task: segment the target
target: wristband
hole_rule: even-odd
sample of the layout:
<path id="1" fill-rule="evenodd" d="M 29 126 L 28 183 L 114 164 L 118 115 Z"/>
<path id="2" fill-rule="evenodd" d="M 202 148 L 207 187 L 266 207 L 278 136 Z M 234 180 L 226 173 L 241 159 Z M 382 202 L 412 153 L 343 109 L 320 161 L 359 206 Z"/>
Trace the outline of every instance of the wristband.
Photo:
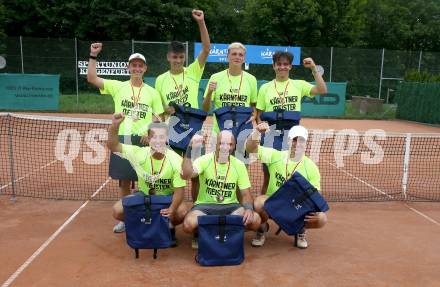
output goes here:
<path id="1" fill-rule="evenodd" d="M 254 210 L 253 205 L 252 203 L 244 203 L 243 206 L 245 209 L 253 211 Z"/>
<path id="2" fill-rule="evenodd" d="M 97 56 L 89 55 L 89 59 L 91 59 L 96 60 L 97 58 Z"/>

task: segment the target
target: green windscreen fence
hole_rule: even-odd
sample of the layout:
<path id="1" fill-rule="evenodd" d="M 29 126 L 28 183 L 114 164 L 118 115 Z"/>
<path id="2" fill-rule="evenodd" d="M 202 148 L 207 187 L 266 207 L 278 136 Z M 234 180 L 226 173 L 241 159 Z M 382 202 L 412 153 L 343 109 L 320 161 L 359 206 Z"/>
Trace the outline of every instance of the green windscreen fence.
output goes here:
<path id="1" fill-rule="evenodd" d="M 397 105 L 396 118 L 434 124 L 440 124 L 440 83 L 427 83 L 403 82 L 399 85 L 396 99 Z"/>

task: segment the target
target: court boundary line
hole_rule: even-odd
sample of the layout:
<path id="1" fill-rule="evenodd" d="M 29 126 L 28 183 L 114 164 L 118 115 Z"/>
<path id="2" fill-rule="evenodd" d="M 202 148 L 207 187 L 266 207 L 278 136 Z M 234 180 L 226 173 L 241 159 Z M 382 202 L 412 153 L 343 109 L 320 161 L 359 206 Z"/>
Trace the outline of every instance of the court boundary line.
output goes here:
<path id="1" fill-rule="evenodd" d="M 16 280 L 17 277 L 37 258 L 46 248 L 64 229 L 68 224 L 73 221 L 76 217 L 93 198 L 110 182 L 111 178 L 109 176 L 106 181 L 92 194 L 90 198 L 81 205 L 62 225 L 42 244 L 23 264 L 3 283 L 1 287 L 7 287 Z"/>
<path id="2" fill-rule="evenodd" d="M 19 178 L 14 180 L 13 182 L 9 182 L 9 183 L 0 187 L 0 191 L 5 188 L 12 185 L 14 183 L 16 183 L 35 173 L 36 173 L 45 168 L 57 162 L 58 160 L 56 159 L 44 165 L 37 169 L 33 170 L 27 174 Z"/>
<path id="3" fill-rule="evenodd" d="M 412 211 L 417 214 L 421 216 L 427 220 L 439 226 L 440 226 L 440 223 L 435 220 L 429 216 L 418 210 L 410 206 L 406 203 L 405 202 L 405 206 Z"/>

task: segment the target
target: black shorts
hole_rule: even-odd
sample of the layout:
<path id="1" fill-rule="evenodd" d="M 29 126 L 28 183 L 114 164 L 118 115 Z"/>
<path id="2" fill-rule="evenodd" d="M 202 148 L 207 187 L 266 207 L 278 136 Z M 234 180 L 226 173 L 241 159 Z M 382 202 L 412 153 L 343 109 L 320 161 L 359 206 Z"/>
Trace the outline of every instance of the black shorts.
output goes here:
<path id="1" fill-rule="evenodd" d="M 238 209 L 242 207 L 240 204 L 236 203 L 231 203 L 233 204 L 198 204 L 193 206 L 191 210 L 197 210 L 201 211 L 207 215 L 218 215 L 222 216 L 231 214 Z"/>
<path id="2" fill-rule="evenodd" d="M 109 171 L 109 175 L 112 179 L 123 180 L 138 181 L 137 175 L 135 171 L 131 165 L 129 161 L 113 153 L 110 154 Z M 121 143 L 134 145 L 142 147 L 145 146 L 140 143 L 141 136 L 133 135 L 126 137 L 128 136 L 123 136 L 119 135 L 119 142 Z"/>

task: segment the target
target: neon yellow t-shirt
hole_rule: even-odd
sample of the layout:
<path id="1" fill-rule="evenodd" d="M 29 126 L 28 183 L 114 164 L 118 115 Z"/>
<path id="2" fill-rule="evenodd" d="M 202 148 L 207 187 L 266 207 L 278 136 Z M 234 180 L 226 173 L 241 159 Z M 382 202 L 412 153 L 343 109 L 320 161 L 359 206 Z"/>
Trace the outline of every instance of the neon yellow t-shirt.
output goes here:
<path id="1" fill-rule="evenodd" d="M 217 81 L 217 87 L 213 92 L 211 97 L 214 104 L 213 106 L 214 110 L 220 108 L 227 106 L 238 106 L 249 107 L 257 102 L 257 81 L 255 77 L 245 71 L 242 72 L 242 75 L 232 76 L 228 73 L 228 69 L 214 74 L 210 77 L 204 96 L 205 97 L 207 96 L 209 84 L 213 81 Z M 214 115 L 213 123 L 214 133 L 219 131 L 215 116 Z"/>
<path id="2" fill-rule="evenodd" d="M 201 68 L 197 57 L 196 59 L 192 64 L 187 67 L 184 67 L 184 72 L 177 75 L 173 75 L 168 71 L 158 76 L 155 83 L 155 88 L 159 93 L 165 106 L 168 106 L 169 102 L 173 101 L 177 104 L 182 105 L 188 102 L 194 108 L 199 108 L 198 100 L 199 84 L 203 74 L 204 66 Z"/>
<path id="3" fill-rule="evenodd" d="M 144 83 L 142 88 L 138 87 L 132 87 L 130 81 L 104 80 L 104 87 L 100 90 L 101 94 L 110 94 L 114 100 L 116 113 L 123 112 L 126 117 L 119 127 L 118 135 L 142 135 L 146 134 L 149 125 L 152 121 L 153 112 L 158 115 L 162 114 L 164 112 L 160 96 L 156 90 L 150 86 Z M 138 98 L 139 95 L 138 106 L 136 109 L 134 99 Z"/>
<path id="4" fill-rule="evenodd" d="M 181 178 L 181 172 L 182 158 L 178 154 L 167 148 L 164 159 L 160 160 L 157 160 L 151 157 L 151 147 L 140 147 L 126 144 L 122 144 L 122 157 L 130 161 L 130 162 L 137 174 L 138 180 L 139 190 L 148 195 L 150 189 L 154 188 L 156 195 L 172 195 L 175 188 L 184 187 L 186 186 L 186 182 Z M 161 174 L 155 181 L 154 185 L 150 182 L 146 180 L 148 176 L 153 175 Z M 153 162 L 153 170 L 152 167 L 151 162 Z"/>
<path id="5" fill-rule="evenodd" d="M 279 151 L 268 147 L 258 146 L 258 158 L 267 165 L 270 177 L 266 195 L 270 196 L 277 191 L 282 184 L 289 178 L 294 171 L 298 172 L 312 184 L 316 189 L 321 190 L 320 183 L 320 174 L 319 169 L 313 161 L 306 156 L 305 155 L 299 163 L 289 159 L 287 165 L 287 174 L 286 171 L 286 161 L 289 157 L 289 151 Z"/>
<path id="6" fill-rule="evenodd" d="M 259 90 L 258 94 L 258 98 L 256 108 L 264 112 L 268 112 L 273 111 L 277 109 L 283 109 L 289 111 L 301 111 L 301 101 L 304 96 L 312 97 L 310 93 L 313 85 L 303 80 L 295 80 L 289 79 L 288 81 L 280 82 L 273 80 L 269 82 L 262 85 Z M 282 104 L 284 99 L 284 105 Z"/>
<path id="7" fill-rule="evenodd" d="M 194 161 L 193 166 L 196 171 L 199 175 L 200 186 L 198 196 L 195 204 L 225 204 L 238 203 L 236 192 L 237 192 L 237 185 L 241 191 L 251 186 L 247 170 L 243 162 L 231 155 L 229 163 L 216 163 L 214 157 L 214 152 L 200 157 Z"/>

